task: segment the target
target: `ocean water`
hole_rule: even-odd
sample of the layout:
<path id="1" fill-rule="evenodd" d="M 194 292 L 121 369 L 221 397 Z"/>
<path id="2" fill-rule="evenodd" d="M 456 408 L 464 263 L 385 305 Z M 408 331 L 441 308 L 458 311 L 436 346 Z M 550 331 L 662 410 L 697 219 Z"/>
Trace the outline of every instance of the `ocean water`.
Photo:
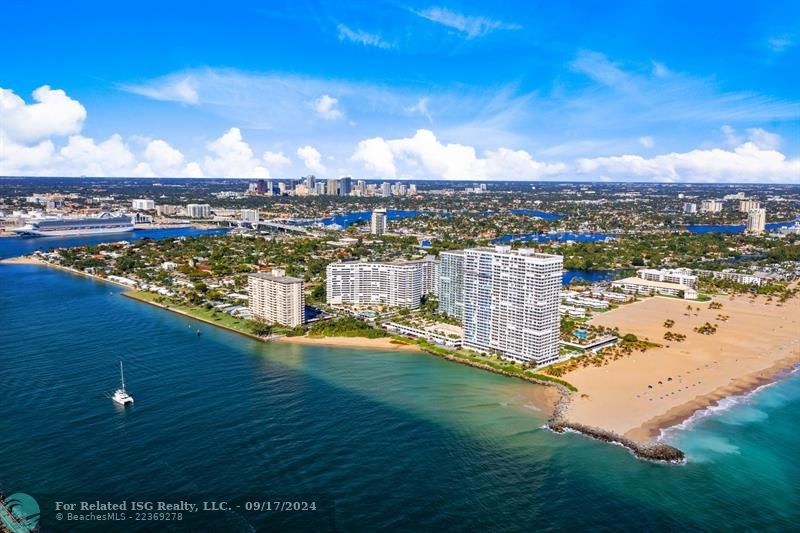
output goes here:
<path id="1" fill-rule="evenodd" d="M 31 494 L 42 504 L 42 531 L 147 531 L 378 530 L 416 531 L 645 530 L 785 530 L 795 528 L 800 516 L 800 462 L 798 458 L 800 379 L 795 375 L 672 432 L 665 437 L 689 453 L 686 465 L 659 465 L 636 460 L 627 450 L 574 434 L 556 435 L 542 428 L 546 418 L 529 399 L 528 391 L 537 387 L 420 354 L 265 344 L 125 298 L 116 287 L 36 265 L 0 265 L 0 451 L 0 489 Z M 123 499 L 147 500 L 317 501 L 319 511 L 302 513 L 212 512 L 187 517 L 184 522 L 157 526 L 152 523 L 66 523 L 54 521 L 53 501 Z M 137 403 L 126 411 L 115 406 L 108 397 L 118 385 L 118 360 L 124 359 L 128 386 Z"/>

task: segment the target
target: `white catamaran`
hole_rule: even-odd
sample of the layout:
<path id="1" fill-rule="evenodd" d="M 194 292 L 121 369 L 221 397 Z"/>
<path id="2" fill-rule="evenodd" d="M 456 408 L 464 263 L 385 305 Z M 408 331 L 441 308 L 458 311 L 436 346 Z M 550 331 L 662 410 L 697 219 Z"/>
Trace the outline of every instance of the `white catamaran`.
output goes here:
<path id="1" fill-rule="evenodd" d="M 112 397 L 113 401 L 123 406 L 129 405 L 133 404 L 134 400 L 132 396 L 128 394 L 125 388 L 124 376 L 123 369 L 122 361 L 120 361 L 121 388 L 117 389 Z"/>

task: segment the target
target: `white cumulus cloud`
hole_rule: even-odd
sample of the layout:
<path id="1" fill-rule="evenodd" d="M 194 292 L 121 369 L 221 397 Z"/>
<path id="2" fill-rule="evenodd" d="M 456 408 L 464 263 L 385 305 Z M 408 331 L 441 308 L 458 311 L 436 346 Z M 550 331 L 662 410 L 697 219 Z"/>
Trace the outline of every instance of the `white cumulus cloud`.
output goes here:
<path id="1" fill-rule="evenodd" d="M 335 120 L 343 117 L 343 112 L 338 107 L 338 100 L 326 94 L 324 94 L 314 101 L 312 105 L 317 114 L 322 118 L 326 120 Z"/>
<path id="2" fill-rule="evenodd" d="M 310 145 L 297 148 L 296 154 L 300 158 L 307 169 L 320 175 L 326 173 L 326 167 L 321 162 L 321 154 L 317 149 Z"/>
<path id="3" fill-rule="evenodd" d="M 464 179 L 536 179 L 565 171 L 567 167 L 562 163 L 547 163 L 536 161 L 527 151 L 504 148 L 486 151 L 483 157 L 479 157 L 477 151 L 473 146 L 440 142 L 432 131 L 420 128 L 413 137 L 389 140 L 378 137 L 361 141 L 351 159 L 364 165 L 366 169 L 376 173 L 380 177 L 393 178 L 397 176 L 453 180 Z M 399 167 L 404 168 L 401 173 Z"/>
<path id="4" fill-rule="evenodd" d="M 270 177 L 269 171 L 254 156 L 254 152 L 248 143 L 244 141 L 240 129 L 233 127 L 222 136 L 206 145 L 207 150 L 214 155 L 205 157 L 204 164 L 205 171 L 209 176 L 265 179 Z"/>
<path id="5" fill-rule="evenodd" d="M 577 170 L 581 174 L 610 176 L 617 180 L 636 179 L 649 179 L 659 181 L 733 182 L 740 181 L 767 182 L 797 182 L 800 178 L 800 159 L 788 159 L 784 154 L 772 149 L 766 149 L 748 141 L 730 150 L 718 148 L 693 150 L 686 152 L 674 152 L 649 158 L 636 155 L 628 155 L 578 159 Z"/>
<path id="6" fill-rule="evenodd" d="M 27 143 L 55 136 L 64 136 L 78 133 L 81 129 L 86 116 L 86 110 L 78 101 L 71 98 L 62 90 L 52 89 L 45 85 L 33 91 L 34 104 L 28 104 L 11 90 L 0 88 L 0 136 L 12 141 Z"/>
<path id="7" fill-rule="evenodd" d="M 290 166 L 292 162 L 283 152 L 276 152 L 266 151 L 262 157 L 268 168 L 273 169 L 285 168 Z"/>

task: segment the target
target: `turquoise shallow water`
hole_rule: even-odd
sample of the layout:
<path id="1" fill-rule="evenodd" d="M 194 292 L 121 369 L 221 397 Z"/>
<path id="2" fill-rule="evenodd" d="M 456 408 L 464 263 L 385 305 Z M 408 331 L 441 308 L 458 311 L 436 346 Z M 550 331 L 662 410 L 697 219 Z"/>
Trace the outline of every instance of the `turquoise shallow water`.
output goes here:
<path id="1" fill-rule="evenodd" d="M 0 423 L 0 489 L 31 493 L 42 503 L 44 531 L 145 531 L 306 529 L 358 531 L 382 528 L 405 531 L 472 530 L 507 531 L 600 529 L 781 530 L 794 528 L 800 516 L 800 462 L 797 458 L 800 381 L 796 375 L 667 437 L 689 454 L 684 466 L 653 465 L 634 459 L 626 450 L 572 434 L 557 436 L 541 428 L 544 418 L 523 393 L 527 385 L 421 354 L 263 344 L 124 298 L 115 287 L 37 266 L 0 265 L 0 391 L 4 403 Z M 215 513 L 163 527 L 145 523 L 66 524 L 55 522 L 50 505 L 54 499 L 119 499 L 299 499 L 320 501 L 319 513 Z M 124 358 L 128 382 L 137 404 L 127 411 L 117 409 L 107 397 L 117 385 L 117 361 Z"/>

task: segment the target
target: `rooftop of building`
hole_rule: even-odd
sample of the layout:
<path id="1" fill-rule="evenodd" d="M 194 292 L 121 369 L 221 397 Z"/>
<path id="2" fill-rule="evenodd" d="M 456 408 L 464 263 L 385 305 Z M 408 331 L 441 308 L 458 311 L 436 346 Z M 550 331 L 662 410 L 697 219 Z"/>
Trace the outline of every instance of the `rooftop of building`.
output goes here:
<path id="1" fill-rule="evenodd" d="M 299 278 L 283 275 L 275 275 L 271 272 L 259 272 L 249 274 L 250 277 L 269 280 L 274 282 L 288 284 L 301 283 L 304 281 Z"/>
<path id="2" fill-rule="evenodd" d="M 529 248 L 512 249 L 512 246 L 502 245 L 498 245 L 491 247 L 478 247 L 465 250 L 465 252 L 471 251 L 473 250 L 501 255 L 516 256 L 531 258 L 543 261 L 563 261 L 563 256 L 554 254 L 549 254 L 538 252 L 535 249 Z"/>

